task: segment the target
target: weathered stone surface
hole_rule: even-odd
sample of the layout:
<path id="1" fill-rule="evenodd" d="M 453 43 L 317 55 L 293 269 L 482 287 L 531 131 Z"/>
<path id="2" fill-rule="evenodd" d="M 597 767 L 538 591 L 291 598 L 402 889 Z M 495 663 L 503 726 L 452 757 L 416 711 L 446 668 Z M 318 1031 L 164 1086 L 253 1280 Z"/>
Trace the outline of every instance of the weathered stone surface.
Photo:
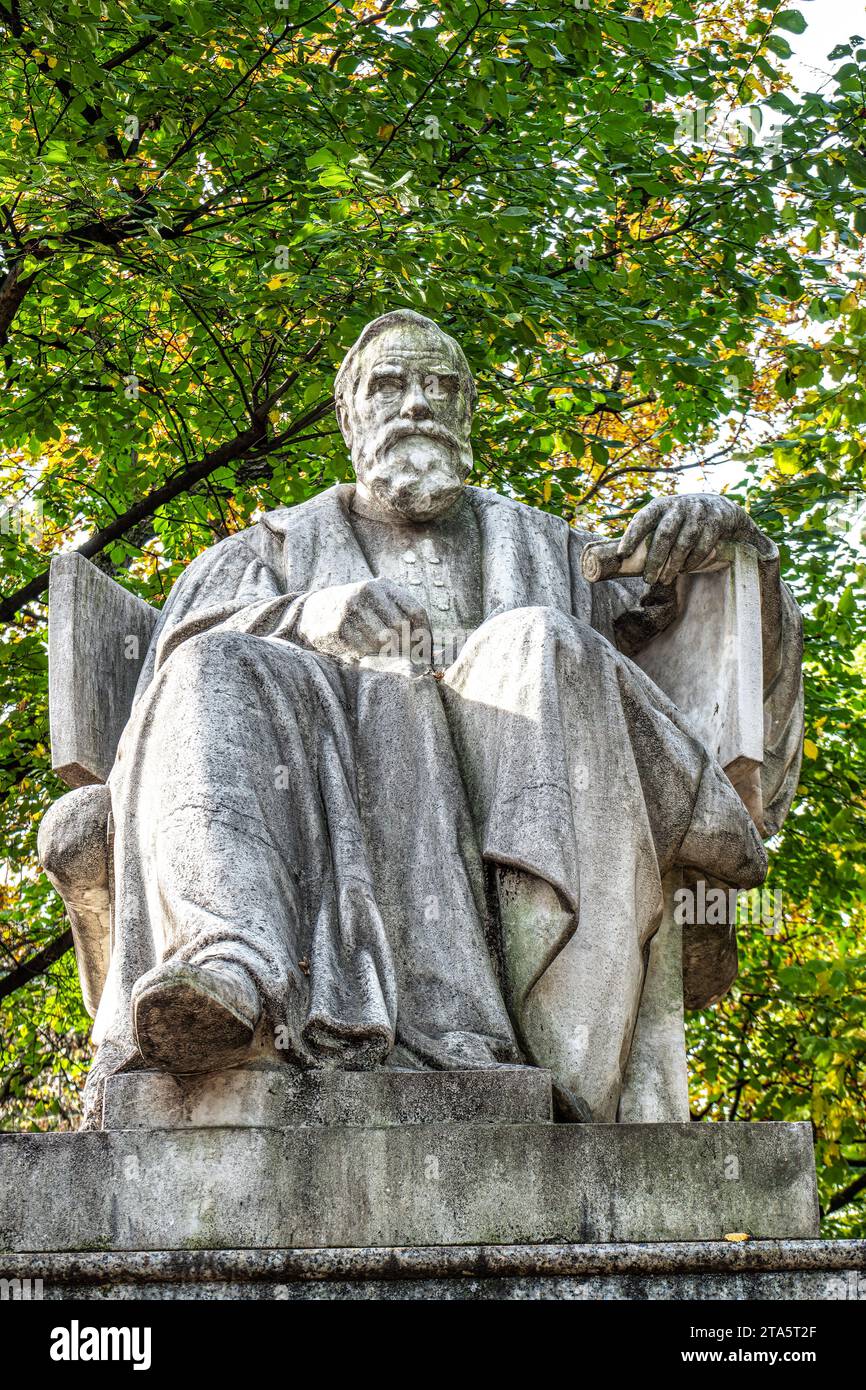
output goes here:
<path id="1" fill-rule="evenodd" d="M 136 684 L 159 612 L 115 582 L 80 555 L 74 552 L 53 557 L 50 568 L 49 607 L 49 680 L 52 768 L 72 787 L 107 781 L 114 760 L 120 735 L 128 719 Z"/>
<path id="2" fill-rule="evenodd" d="M 747 1232 L 756 1238 L 799 1238 L 817 1235 L 818 1211 L 810 1126 L 742 1123 L 650 1125 L 479 1124 L 297 1127 L 284 1130 L 213 1128 L 42 1135 L 0 1135 L 0 1249 L 15 1251 L 133 1250 L 546 1243 L 603 1241 L 716 1240 L 731 1232 Z"/>
<path id="3" fill-rule="evenodd" d="M 866 1299 L 866 1241 L 753 1241 L 742 1244 L 706 1242 L 604 1245 L 491 1246 L 283 1250 L 259 1251 L 242 1250 L 0 1255 L 0 1279 L 19 1280 L 21 1296 L 96 1299 L 459 1300 L 671 1300 Z M 42 1280 L 34 1296 L 34 1281 Z"/>
<path id="4" fill-rule="evenodd" d="M 40 824 L 38 842 L 40 864 L 65 901 L 72 929 L 84 1003 L 91 1017 L 95 1017 L 104 987 L 110 961 L 110 876 L 109 825 L 111 802 L 109 789 L 102 784 L 81 786 L 54 802 Z"/>
<path id="5" fill-rule="evenodd" d="M 732 778 L 763 762 L 764 746 L 763 703 L 763 661 L 758 557 L 749 545 L 727 546 L 725 568 L 691 576 L 686 580 L 688 597 L 678 618 L 637 657 L 638 663 L 669 696 L 700 733 L 702 740 Z"/>
<path id="6" fill-rule="evenodd" d="M 690 1116 L 683 1008 L 682 927 L 676 923 L 673 912 L 673 895 L 681 876 L 674 871 L 663 880 L 664 910 L 661 926 L 651 942 L 640 1008 L 625 1073 L 617 1120 L 627 1123 L 656 1123 L 668 1121 L 688 1121 Z"/>
<path id="7" fill-rule="evenodd" d="M 312 1125 L 346 1125 L 374 1127 L 399 1124 L 547 1122 L 551 1120 L 551 1074 L 540 1069 L 516 1067 L 502 1070 L 434 1072 L 385 1070 L 371 1073 L 332 1071 L 300 1072 L 284 1067 L 255 1070 L 231 1070 L 203 1077 L 182 1077 L 153 1072 L 122 1074 L 107 1079 L 104 1095 L 103 1129 L 110 1130 L 228 1126 L 279 1128 Z"/>

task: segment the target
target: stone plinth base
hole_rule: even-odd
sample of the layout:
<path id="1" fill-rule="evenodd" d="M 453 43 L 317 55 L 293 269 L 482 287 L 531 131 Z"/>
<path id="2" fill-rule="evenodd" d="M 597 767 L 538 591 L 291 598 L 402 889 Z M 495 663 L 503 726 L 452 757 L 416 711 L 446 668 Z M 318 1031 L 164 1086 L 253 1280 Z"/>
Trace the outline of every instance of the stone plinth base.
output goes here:
<path id="1" fill-rule="evenodd" d="M 367 1126 L 321 1124 L 280 1128 L 223 1127 L 120 1130 L 71 1134 L 0 1134 L 0 1251 L 123 1251 L 267 1249 L 720 1240 L 732 1232 L 758 1239 L 810 1238 L 818 1233 L 818 1211 L 811 1130 L 807 1124 L 747 1123 L 628 1125 L 582 1125 L 514 1122 L 452 1123 Z"/>
<path id="2" fill-rule="evenodd" d="M 722 1300 L 727 1301 L 816 1299 L 825 1300 L 866 1299 L 866 1241 L 811 1241 L 700 1242 L 695 1243 L 353 1249 L 176 1251 L 0 1255 L 0 1280 L 20 1281 L 9 1286 L 12 1295 L 58 1299 L 399 1300 Z"/>
<path id="3" fill-rule="evenodd" d="M 53 1252 L 73 1282 L 84 1252 L 109 1252 L 123 1288 L 154 1251 L 170 1267 L 189 1251 L 200 1261 L 229 1259 L 225 1287 L 237 1281 L 230 1261 L 267 1257 L 269 1252 L 367 1250 L 367 1270 L 382 1269 L 371 1253 L 409 1247 L 536 1247 L 606 1242 L 720 1241 L 734 1232 L 759 1240 L 810 1239 L 818 1234 L 818 1209 L 811 1130 L 807 1124 L 687 1123 L 590 1125 L 552 1123 L 550 1074 L 522 1067 L 476 1072 L 294 1073 L 284 1067 L 179 1079 L 147 1072 L 112 1078 L 105 1089 L 104 1130 L 69 1134 L 0 1134 L 0 1252 Z M 429 1278 L 463 1277 L 453 1262 Z M 533 1278 L 521 1268 L 502 1278 Z M 367 1272 L 361 1282 L 372 1287 L 379 1275 Z"/>
<path id="4" fill-rule="evenodd" d="M 324 1125 L 374 1128 L 402 1124 L 551 1122 L 552 1118 L 552 1082 L 550 1072 L 539 1068 L 511 1066 L 488 1070 L 446 1071 L 379 1070 L 374 1072 L 300 1071 L 284 1066 L 255 1069 L 235 1069 L 199 1076 L 177 1076 L 148 1071 L 111 1076 L 105 1083 L 102 1127 L 107 1130 L 221 1127 L 286 1128 Z"/>

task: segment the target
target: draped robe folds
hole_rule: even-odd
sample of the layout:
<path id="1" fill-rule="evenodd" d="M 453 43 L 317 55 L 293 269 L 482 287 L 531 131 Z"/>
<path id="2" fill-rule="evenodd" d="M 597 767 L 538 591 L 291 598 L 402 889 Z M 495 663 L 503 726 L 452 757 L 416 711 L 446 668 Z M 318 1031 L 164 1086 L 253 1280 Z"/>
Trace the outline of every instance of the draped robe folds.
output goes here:
<path id="1" fill-rule="evenodd" d="M 661 874 L 682 863 L 744 888 L 762 881 L 767 861 L 757 832 L 728 780 L 673 705 L 616 645 L 633 653 L 676 616 L 675 590 L 648 589 L 641 579 L 587 585 L 579 565 L 588 536 L 551 516 L 473 486 L 463 491 L 479 522 L 484 618 L 442 680 L 385 663 L 342 663 L 303 646 L 295 629 L 307 593 L 372 577 L 349 518 L 354 488 L 342 484 L 301 505 L 276 511 L 197 557 L 177 582 L 159 618 L 110 780 L 114 834 L 114 900 L 111 964 L 93 1035 L 100 1046 L 88 1085 L 92 1110 L 104 1075 L 142 1065 L 133 1037 L 130 996 L 138 978 L 162 959 L 240 962 L 255 981 L 287 1062 L 304 1067 L 394 1065 L 459 1069 L 529 1060 L 508 989 L 488 866 L 516 867 L 552 885 L 564 906 L 562 932 L 541 951 L 544 977 L 572 937 L 582 967 L 597 1084 L 587 1083 L 597 1118 L 612 1118 L 640 995 L 643 952 L 661 917 Z M 763 771 L 765 816 L 771 831 L 781 823 L 796 785 L 802 724 L 799 614 L 772 561 L 763 566 L 766 753 Z M 582 1083 L 577 1057 L 568 1084 Z"/>

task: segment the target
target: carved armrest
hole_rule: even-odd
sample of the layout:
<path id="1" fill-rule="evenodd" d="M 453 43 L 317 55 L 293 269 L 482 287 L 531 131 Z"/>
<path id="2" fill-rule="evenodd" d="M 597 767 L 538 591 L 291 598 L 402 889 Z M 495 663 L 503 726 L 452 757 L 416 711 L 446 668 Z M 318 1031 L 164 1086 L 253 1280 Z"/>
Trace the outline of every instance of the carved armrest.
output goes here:
<path id="1" fill-rule="evenodd" d="M 55 557 L 51 562 L 49 590 L 49 711 L 53 770 L 75 790 L 59 798 L 47 811 L 39 829 L 38 846 L 41 865 L 64 901 L 72 929 L 85 1007 L 94 1017 L 104 987 L 110 955 L 111 886 L 110 881 L 110 791 L 104 784 L 113 764 L 119 740 L 130 713 L 137 681 L 159 613 L 116 583 L 83 557 L 73 553 Z"/>
<path id="2" fill-rule="evenodd" d="M 702 569 L 678 578 L 679 617 L 633 658 L 679 709 L 723 767 L 761 833 L 765 833 L 760 779 L 764 753 L 763 666 L 760 572 L 756 550 L 746 543 L 722 544 Z M 620 1118 L 640 1121 L 688 1117 L 684 1059 L 671 1040 L 682 1036 L 683 1002 L 689 1009 L 705 1007 L 726 993 L 737 973 L 736 932 L 703 925 L 684 931 L 674 923 L 671 902 L 676 880 L 672 874 L 665 884 L 666 907 L 662 928 L 653 940 L 641 1008 Z M 613 543 L 590 544 L 584 553 L 584 575 L 591 581 L 641 573 L 646 556 L 646 542 L 623 564 Z M 663 1100 L 644 1084 L 647 1076 L 665 1077 L 666 1060 L 677 1057 L 674 1077 L 654 1083 Z"/>
<path id="3" fill-rule="evenodd" d="M 760 576 L 757 553 L 748 543 L 721 544 L 702 569 L 678 577 L 680 615 L 637 654 L 634 660 L 681 711 L 722 766 L 755 820 L 759 830 L 763 830 L 760 771 L 764 756 L 763 673 Z M 641 573 L 646 553 L 645 543 L 624 563 L 615 559 L 615 543 L 587 546 L 583 571 L 590 580 Z"/>

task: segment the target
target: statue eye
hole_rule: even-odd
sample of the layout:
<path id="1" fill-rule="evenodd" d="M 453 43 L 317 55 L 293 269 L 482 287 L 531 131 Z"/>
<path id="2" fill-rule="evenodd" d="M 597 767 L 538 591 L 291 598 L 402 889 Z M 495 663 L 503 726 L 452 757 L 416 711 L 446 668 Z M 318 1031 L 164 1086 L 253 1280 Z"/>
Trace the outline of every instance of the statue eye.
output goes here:
<path id="1" fill-rule="evenodd" d="M 371 385 L 371 391 L 375 394 L 383 394 L 399 392 L 402 388 L 403 383 L 398 377 L 392 376 L 382 376 L 374 379 Z"/>
<path id="2" fill-rule="evenodd" d="M 459 388 L 459 380 L 456 374 L 444 372 L 445 373 L 431 373 L 425 380 L 425 385 L 428 395 L 441 398 L 447 396 L 456 394 Z"/>

